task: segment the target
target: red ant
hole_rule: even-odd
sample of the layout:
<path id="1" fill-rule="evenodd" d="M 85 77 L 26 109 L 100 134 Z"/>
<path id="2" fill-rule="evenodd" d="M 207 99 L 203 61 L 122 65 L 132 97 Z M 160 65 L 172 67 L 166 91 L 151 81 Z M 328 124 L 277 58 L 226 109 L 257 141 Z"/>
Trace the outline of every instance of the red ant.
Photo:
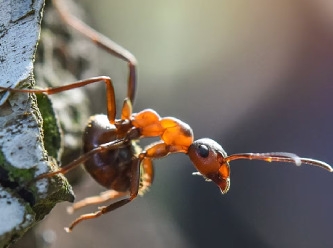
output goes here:
<path id="1" fill-rule="evenodd" d="M 324 162 L 307 158 L 301 158 L 294 154 L 281 152 L 274 153 L 241 153 L 228 156 L 221 146 L 212 139 L 205 138 L 194 141 L 192 129 L 189 125 L 174 117 L 160 117 L 153 109 L 146 109 L 138 113 L 132 113 L 132 104 L 134 100 L 136 88 L 136 59 L 131 53 L 69 14 L 64 7 L 54 0 L 55 5 L 63 20 L 104 49 L 115 56 L 127 62 L 129 67 L 129 73 L 127 97 L 124 101 L 120 119 L 116 119 L 116 110 L 115 95 L 112 80 L 108 77 L 102 76 L 75 82 L 68 85 L 52 88 L 38 90 L 34 89 L 12 89 L 0 87 L 0 89 L 14 92 L 43 93 L 50 95 L 84 86 L 93 83 L 102 82 L 106 83 L 107 109 L 107 115 L 96 115 L 91 117 L 85 129 L 83 137 L 83 148 L 84 154 L 77 159 L 56 171 L 39 175 L 35 180 L 51 177 L 60 173 L 64 174 L 75 167 L 83 163 L 86 170 L 97 182 L 109 190 L 98 196 L 85 198 L 72 206 L 69 210 L 70 212 L 88 205 L 101 203 L 127 195 L 126 197 L 107 206 L 101 207 L 97 212 L 82 215 L 65 230 L 70 231 L 81 221 L 95 218 L 114 210 L 132 201 L 138 194 L 143 195 L 153 182 L 153 168 L 152 159 L 161 158 L 173 153 L 183 153 L 188 155 L 198 172 L 193 174 L 202 175 L 206 180 L 213 181 L 220 189 L 223 194 L 227 193 L 230 187 L 230 171 L 229 162 L 242 159 L 251 160 L 261 160 L 269 162 L 289 162 L 298 165 L 302 163 L 318 166 L 331 172 L 333 171 L 332 167 Z M 141 150 L 136 141 L 146 137 L 159 137 L 160 141 L 154 143 Z"/>

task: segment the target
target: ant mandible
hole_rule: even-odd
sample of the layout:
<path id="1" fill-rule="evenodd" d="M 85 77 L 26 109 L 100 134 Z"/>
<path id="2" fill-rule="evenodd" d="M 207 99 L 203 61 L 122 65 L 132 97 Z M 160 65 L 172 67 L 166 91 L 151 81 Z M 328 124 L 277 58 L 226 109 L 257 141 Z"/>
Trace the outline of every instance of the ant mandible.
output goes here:
<path id="1" fill-rule="evenodd" d="M 34 89 L 12 89 L 0 87 L 0 89 L 15 92 L 38 93 L 44 93 L 49 95 L 85 86 L 93 83 L 102 82 L 106 83 L 107 115 L 96 115 L 91 117 L 85 129 L 83 137 L 83 148 L 84 154 L 72 162 L 56 171 L 39 175 L 35 179 L 49 178 L 59 173 L 64 174 L 75 167 L 83 163 L 86 170 L 97 182 L 109 190 L 97 196 L 86 198 L 76 203 L 69 209 L 69 213 L 88 205 L 102 203 L 109 200 L 127 196 L 111 204 L 100 208 L 97 212 L 82 215 L 64 229 L 69 232 L 81 221 L 95 218 L 114 210 L 130 202 L 149 188 L 153 180 L 153 168 L 152 159 L 161 158 L 173 153 L 182 153 L 187 154 L 198 172 L 193 174 L 200 174 L 207 180 L 212 181 L 219 187 L 222 194 L 227 193 L 230 187 L 230 171 L 229 162 L 242 159 L 251 160 L 261 160 L 269 162 L 289 162 L 298 165 L 302 163 L 317 166 L 332 172 L 332 167 L 324 162 L 307 158 L 301 158 L 294 154 L 281 152 L 271 153 L 241 153 L 228 156 L 221 146 L 212 139 L 205 138 L 194 141 L 193 132 L 189 125 L 174 117 L 161 117 L 153 109 L 146 109 L 138 113 L 132 113 L 132 105 L 134 101 L 136 89 L 136 59 L 131 53 L 101 34 L 91 28 L 67 12 L 63 5 L 54 0 L 54 4 L 63 20 L 68 24 L 93 41 L 97 45 L 113 55 L 127 62 L 129 70 L 127 97 L 124 101 L 120 119 L 116 119 L 116 110 L 115 95 L 112 81 L 109 77 L 101 76 L 79 81 L 63 86 L 38 90 Z M 160 141 L 154 143 L 142 149 L 136 144 L 137 140 L 147 137 L 159 137 Z"/>

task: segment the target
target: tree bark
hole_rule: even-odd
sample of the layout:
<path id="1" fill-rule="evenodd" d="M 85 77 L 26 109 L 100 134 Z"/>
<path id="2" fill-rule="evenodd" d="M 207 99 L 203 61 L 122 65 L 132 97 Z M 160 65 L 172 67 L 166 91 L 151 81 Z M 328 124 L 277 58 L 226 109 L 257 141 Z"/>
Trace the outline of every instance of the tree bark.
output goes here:
<path id="1" fill-rule="evenodd" d="M 41 95 L 38 98 L 33 94 L 0 92 L 0 247 L 6 247 L 12 244 L 17 240 L 30 228 L 45 216 L 58 201 L 73 201 L 74 197 L 70 186 L 62 175 L 51 179 L 44 179 L 34 183 L 30 183 L 33 178 L 42 173 L 49 171 L 57 166 L 57 159 L 60 146 L 60 134 L 51 104 L 47 97 Z M 39 37 L 44 0 L 27 1 L 23 0 L 14 1 L 10 0 L 5 0 L 0 3 L 0 61 L 0 86 L 5 87 L 30 87 L 34 85 L 33 63 Z M 44 108 L 43 115 L 39 112 L 38 104 Z M 48 140 L 44 138 L 52 134 L 52 138 Z"/>

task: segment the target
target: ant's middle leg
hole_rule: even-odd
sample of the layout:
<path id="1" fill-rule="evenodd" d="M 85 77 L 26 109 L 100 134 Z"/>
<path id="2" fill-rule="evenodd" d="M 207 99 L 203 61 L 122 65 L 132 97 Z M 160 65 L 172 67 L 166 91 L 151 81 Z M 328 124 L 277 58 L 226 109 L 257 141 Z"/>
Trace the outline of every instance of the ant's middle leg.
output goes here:
<path id="1" fill-rule="evenodd" d="M 124 145 L 124 144 L 129 141 L 125 138 L 126 139 L 121 139 L 109 142 L 101 145 L 97 147 L 82 155 L 78 158 L 65 166 L 61 167 L 59 170 L 47 173 L 42 174 L 33 179 L 33 182 L 44 178 L 49 178 L 55 175 L 60 174 L 65 174 L 74 168 L 90 159 L 92 156 L 96 154 L 105 152 L 109 150 L 116 149 Z"/>

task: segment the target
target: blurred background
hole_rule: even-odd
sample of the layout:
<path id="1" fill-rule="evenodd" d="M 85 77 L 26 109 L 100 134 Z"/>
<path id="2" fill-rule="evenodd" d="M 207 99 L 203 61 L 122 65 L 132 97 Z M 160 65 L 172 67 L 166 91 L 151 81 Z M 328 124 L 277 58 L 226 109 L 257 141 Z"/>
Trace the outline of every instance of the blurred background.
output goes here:
<path id="1" fill-rule="evenodd" d="M 181 0 L 159 1 L 145 0 L 141 1 L 129 0 L 115 1 L 99 0 L 93 1 L 81 1 L 92 26 L 132 52 L 138 60 L 139 85 L 134 110 L 139 111 L 145 108 L 153 108 L 163 116 L 174 116 L 190 124 L 194 131 L 195 138 L 210 137 L 220 143 L 228 153 L 284 151 L 333 163 L 333 119 L 332 115 L 333 99 L 333 1 L 317 0 L 245 1 Z M 68 216 L 65 210 L 68 203 L 59 204 L 37 228 L 36 234 L 45 242 L 41 247 L 205 247 L 333 247 L 333 175 L 321 169 L 304 165 L 297 167 L 291 164 L 250 161 L 236 161 L 231 164 L 231 190 L 223 197 L 215 185 L 191 174 L 195 171 L 187 157 L 181 154 L 155 161 L 156 176 L 151 190 L 143 197 L 105 216 L 80 224 L 70 235 L 62 231 L 77 215 L 96 210 L 90 207 L 73 216 Z M 115 84 L 119 104 L 125 96 L 127 72 L 127 64 L 101 51 L 98 55 L 100 74 L 111 76 Z M 83 180 L 73 188 L 78 199 L 103 191 L 89 176 L 84 176 Z M 90 106 L 94 107 L 94 113 L 105 112 L 105 105 L 99 96 L 90 99 Z"/>

